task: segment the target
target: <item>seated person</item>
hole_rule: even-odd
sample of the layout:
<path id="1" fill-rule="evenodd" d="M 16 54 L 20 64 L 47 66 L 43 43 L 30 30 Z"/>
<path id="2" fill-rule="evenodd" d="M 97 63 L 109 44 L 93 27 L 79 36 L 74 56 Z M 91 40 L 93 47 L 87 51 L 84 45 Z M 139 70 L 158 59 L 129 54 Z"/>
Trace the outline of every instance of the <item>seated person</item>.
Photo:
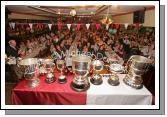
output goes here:
<path id="1" fill-rule="evenodd" d="M 116 43 L 114 47 L 113 46 L 115 53 L 116 51 L 116 55 L 117 53 L 122 59 L 123 55 L 123 44 L 122 46 L 119 42 L 117 43 Z"/>
<path id="2" fill-rule="evenodd" d="M 64 44 L 64 41 L 62 41 L 60 45 L 60 50 L 64 53 L 65 53 L 67 49 L 66 48 Z"/>
<path id="3" fill-rule="evenodd" d="M 52 44 L 50 48 L 51 53 L 51 57 L 55 60 L 60 59 L 62 59 L 62 57 L 57 51 L 53 44 Z"/>
<path id="4" fill-rule="evenodd" d="M 139 49 L 137 42 L 132 41 L 130 47 L 131 47 L 130 50 L 129 56 L 136 55 L 141 55 L 141 51 Z"/>
<path id="5" fill-rule="evenodd" d="M 105 57 L 107 57 L 105 53 L 106 51 L 104 47 L 104 43 L 103 46 L 102 44 L 98 50 L 96 56 L 97 54 L 97 58 L 102 59 Z"/>
<path id="6" fill-rule="evenodd" d="M 82 52 L 83 48 L 82 44 L 80 43 L 82 42 L 78 42 L 77 47 L 78 51 Z"/>

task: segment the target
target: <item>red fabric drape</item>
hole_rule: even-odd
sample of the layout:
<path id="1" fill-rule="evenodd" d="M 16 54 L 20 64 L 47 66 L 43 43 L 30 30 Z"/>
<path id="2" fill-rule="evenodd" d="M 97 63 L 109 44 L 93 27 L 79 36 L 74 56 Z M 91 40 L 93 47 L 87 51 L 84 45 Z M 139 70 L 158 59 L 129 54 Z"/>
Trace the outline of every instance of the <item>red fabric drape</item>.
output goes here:
<path id="1" fill-rule="evenodd" d="M 71 89 L 70 85 L 74 75 L 68 75 L 67 78 L 67 83 L 65 84 L 59 84 L 57 80 L 59 73 L 55 73 L 56 78 L 56 82 L 49 84 L 45 83 L 45 76 L 41 76 L 39 77 L 40 81 L 40 85 L 34 88 L 29 88 L 27 85 L 27 81 L 25 80 L 21 81 L 12 91 L 12 104 L 19 105 L 63 105 L 85 105 L 86 103 L 86 96 L 87 98 L 86 92 L 76 92 Z"/>

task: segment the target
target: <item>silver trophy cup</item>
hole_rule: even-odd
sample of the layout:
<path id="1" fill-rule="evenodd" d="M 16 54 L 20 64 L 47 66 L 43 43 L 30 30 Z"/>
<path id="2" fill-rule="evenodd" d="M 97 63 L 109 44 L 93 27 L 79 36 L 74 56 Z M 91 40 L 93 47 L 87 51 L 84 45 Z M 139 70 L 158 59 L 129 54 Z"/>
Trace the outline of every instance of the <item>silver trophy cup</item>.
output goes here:
<path id="1" fill-rule="evenodd" d="M 20 60 L 19 64 L 18 62 L 19 67 L 23 70 L 25 79 L 28 81 L 28 86 L 31 88 L 33 88 L 39 85 L 39 79 L 37 77 L 38 63 L 38 62 L 37 58 L 28 58 L 26 59 Z"/>
<path id="2" fill-rule="evenodd" d="M 63 70 L 65 66 L 65 61 L 63 60 L 57 60 L 56 63 L 57 65 L 57 69 L 61 71 L 61 74 L 58 79 L 59 83 L 64 84 L 62 83 L 66 83 L 67 79 L 66 81 L 66 77 L 67 76 L 63 75 Z"/>
<path id="3" fill-rule="evenodd" d="M 71 83 L 71 88 L 76 91 L 87 91 L 85 90 L 89 89 L 90 85 L 87 75 L 88 75 L 90 69 L 91 59 L 90 57 L 82 55 L 80 55 L 72 57 L 72 68 L 75 75 L 75 76 L 72 82 Z"/>
<path id="4" fill-rule="evenodd" d="M 143 87 L 143 83 L 142 85 L 143 82 L 142 75 L 148 71 L 149 67 L 152 63 L 153 61 L 151 59 L 138 55 L 134 55 L 132 56 L 131 56 L 127 63 L 127 71 L 128 73 L 123 80 L 125 84 L 126 84 L 134 88 L 139 89 Z"/>
<path id="5" fill-rule="evenodd" d="M 45 59 L 44 64 L 45 64 L 45 68 L 47 72 L 45 82 L 47 83 L 51 83 L 55 82 L 55 78 L 53 73 L 55 68 L 55 64 L 52 59 Z"/>
<path id="6" fill-rule="evenodd" d="M 103 62 L 103 61 L 98 60 L 94 60 L 92 63 L 93 69 L 95 72 L 93 75 L 93 76 L 90 80 L 91 83 L 95 85 L 99 85 L 102 84 L 103 80 L 102 81 L 102 76 L 99 74 L 97 73 L 102 70 L 103 70 L 104 63 Z"/>

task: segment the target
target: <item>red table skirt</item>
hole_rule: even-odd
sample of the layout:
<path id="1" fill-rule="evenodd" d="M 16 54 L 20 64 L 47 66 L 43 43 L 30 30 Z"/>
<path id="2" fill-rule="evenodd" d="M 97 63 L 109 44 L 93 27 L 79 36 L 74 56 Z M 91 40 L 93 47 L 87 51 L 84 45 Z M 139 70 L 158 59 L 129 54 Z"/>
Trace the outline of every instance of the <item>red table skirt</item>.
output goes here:
<path id="1" fill-rule="evenodd" d="M 76 92 L 71 89 L 70 84 L 74 76 L 75 75 L 67 75 L 67 82 L 64 84 L 59 84 L 57 78 L 58 80 L 59 73 L 55 73 L 56 79 L 56 80 L 54 83 L 48 84 L 45 82 L 45 76 L 39 76 L 40 82 L 39 86 L 38 86 L 34 88 L 29 88 L 27 85 L 27 81 L 25 80 L 22 81 L 18 83 L 18 84 L 12 91 L 12 104 L 19 105 L 85 105 L 86 103 L 86 92 Z"/>

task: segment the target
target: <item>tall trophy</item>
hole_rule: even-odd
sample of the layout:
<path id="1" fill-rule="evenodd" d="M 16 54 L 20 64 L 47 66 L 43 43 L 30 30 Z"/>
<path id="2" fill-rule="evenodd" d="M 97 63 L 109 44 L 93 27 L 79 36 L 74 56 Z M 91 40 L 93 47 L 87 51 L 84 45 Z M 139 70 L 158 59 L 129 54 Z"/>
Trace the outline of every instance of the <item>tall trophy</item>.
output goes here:
<path id="1" fill-rule="evenodd" d="M 28 59 L 23 59 L 19 61 L 18 66 L 23 70 L 25 79 L 28 81 L 28 87 L 33 88 L 39 85 L 39 79 L 37 77 L 38 63 L 38 62 L 37 58 L 26 58 Z"/>
<path id="2" fill-rule="evenodd" d="M 153 61 L 151 59 L 138 55 L 135 55 L 131 56 L 127 63 L 127 71 L 128 73 L 123 80 L 125 84 L 126 84 L 134 88 L 139 89 L 143 87 L 143 83 L 142 85 L 143 82 L 142 75 L 146 72 L 148 71 L 149 67 L 152 63 Z"/>
<path id="3" fill-rule="evenodd" d="M 59 83 L 64 84 L 62 83 L 66 83 L 67 79 L 66 81 L 66 77 L 67 76 L 63 75 L 63 70 L 65 66 L 65 61 L 63 60 L 57 60 L 56 63 L 57 65 L 57 69 L 61 71 L 61 74 L 58 79 Z"/>
<path id="4" fill-rule="evenodd" d="M 45 63 L 44 61 L 46 71 L 47 71 L 45 82 L 47 83 L 51 83 L 55 82 L 55 78 L 53 73 L 55 68 L 55 64 L 53 60 L 51 59 L 45 59 Z"/>
<path id="5" fill-rule="evenodd" d="M 95 72 L 93 76 L 90 80 L 91 83 L 95 85 L 99 85 L 102 84 L 103 80 L 102 81 L 102 76 L 99 74 L 97 73 L 102 70 L 103 70 L 103 65 L 104 65 L 103 61 L 98 60 L 94 60 L 92 63 L 93 69 Z"/>
<path id="6" fill-rule="evenodd" d="M 78 56 L 73 56 L 72 59 L 72 68 L 75 75 L 75 76 L 72 82 L 71 83 L 71 88 L 76 91 L 87 91 L 85 90 L 89 89 L 90 85 L 87 75 L 88 75 L 90 69 L 91 59 L 90 57 L 83 55 L 76 55 Z"/>

